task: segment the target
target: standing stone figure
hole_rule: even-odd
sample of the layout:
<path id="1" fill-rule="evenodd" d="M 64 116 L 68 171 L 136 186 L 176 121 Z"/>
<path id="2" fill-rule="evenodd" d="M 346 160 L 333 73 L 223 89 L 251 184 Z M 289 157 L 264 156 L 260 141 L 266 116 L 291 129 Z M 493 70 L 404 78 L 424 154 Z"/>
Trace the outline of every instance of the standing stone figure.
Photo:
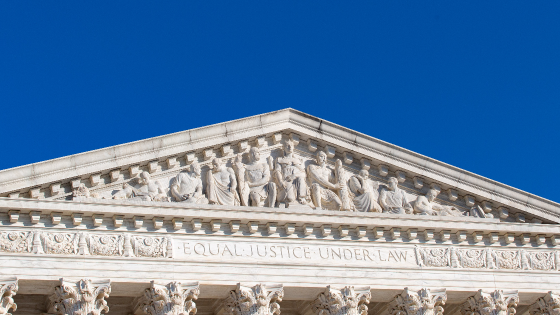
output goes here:
<path id="1" fill-rule="evenodd" d="M 236 206 L 241 205 L 237 191 L 237 183 L 233 169 L 225 166 L 220 158 L 214 158 L 212 162 L 214 168 L 208 171 L 206 180 L 207 184 L 206 190 L 208 199 L 210 204 L 225 205 L 232 205 Z"/>
<path id="2" fill-rule="evenodd" d="M 123 189 L 119 191 L 113 195 L 113 199 L 127 199 L 141 201 L 169 201 L 169 197 L 168 197 L 166 192 L 162 185 L 158 182 L 152 181 L 148 172 L 144 171 L 139 174 L 138 180 L 138 185 L 133 186 L 128 183 L 123 183 Z"/>
<path id="3" fill-rule="evenodd" d="M 290 138 L 283 144 L 284 156 L 277 158 L 273 175 L 273 179 L 278 189 L 277 198 L 278 203 L 285 203 L 286 207 L 290 207 L 290 204 L 298 204 L 307 206 L 308 200 L 308 189 L 306 181 L 306 177 L 305 168 L 302 160 L 294 155 L 294 143 Z"/>
<path id="4" fill-rule="evenodd" d="M 335 191 L 340 189 L 339 183 L 333 184 L 335 177 L 333 176 L 333 172 L 326 164 L 327 156 L 324 151 L 319 151 L 316 156 L 316 165 L 312 164 L 308 166 L 307 170 L 310 181 L 312 183 L 311 188 L 311 192 L 312 200 L 317 210 L 318 209 L 323 209 L 323 204 L 325 208 L 331 210 L 340 210 L 342 203 L 340 199 Z"/>
<path id="5" fill-rule="evenodd" d="M 377 182 L 374 184 L 369 178 L 369 172 L 364 169 L 359 172 L 358 176 L 352 176 L 348 183 L 351 191 L 355 196 L 353 200 L 355 207 L 357 211 L 366 212 L 377 212 L 381 213 L 382 209 L 378 202 L 379 194 L 377 190 L 378 186 Z"/>
<path id="6" fill-rule="evenodd" d="M 406 193 L 402 189 L 398 188 L 398 180 L 394 177 L 389 177 L 389 186 L 381 191 L 380 202 L 384 210 L 384 212 L 396 214 L 412 214 L 412 208 L 406 197 Z"/>
<path id="7" fill-rule="evenodd" d="M 258 147 L 252 147 L 249 151 L 249 164 L 243 164 L 241 161 L 242 154 L 238 155 L 238 160 L 234 163 L 237 173 L 239 188 L 241 203 L 244 206 L 249 206 L 262 207 L 263 205 L 267 207 L 274 207 L 276 202 L 276 187 L 275 183 L 271 182 L 270 166 L 266 163 L 260 162 L 260 152 Z"/>
<path id="8" fill-rule="evenodd" d="M 190 172 L 181 172 L 172 180 L 171 189 L 172 194 L 178 202 L 203 204 L 208 204 L 208 200 L 202 192 L 203 188 L 201 177 L 201 167 L 195 160 L 190 167 Z"/>
<path id="9" fill-rule="evenodd" d="M 439 191 L 435 189 L 430 189 L 426 195 L 427 196 L 418 196 L 418 197 L 414 205 L 414 213 L 421 215 L 428 215 L 451 216 L 463 216 L 462 212 L 456 208 L 451 206 L 446 206 L 435 203 L 434 201 L 439 193 Z"/>
<path id="10" fill-rule="evenodd" d="M 341 206 L 340 211 L 355 211 L 356 209 L 354 204 L 349 194 L 348 182 L 349 178 L 349 174 L 344 169 L 342 165 L 342 161 L 338 158 L 335 162 L 335 169 L 336 181 L 339 186 L 338 194 L 341 201 Z"/>

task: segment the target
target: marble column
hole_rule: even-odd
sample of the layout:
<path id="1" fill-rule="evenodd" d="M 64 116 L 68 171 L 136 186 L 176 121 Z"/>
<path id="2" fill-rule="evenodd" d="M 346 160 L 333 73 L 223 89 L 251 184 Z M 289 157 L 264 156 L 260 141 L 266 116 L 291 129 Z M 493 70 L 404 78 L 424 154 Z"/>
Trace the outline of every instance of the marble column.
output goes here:
<path id="1" fill-rule="evenodd" d="M 224 315 L 280 315 L 280 306 L 277 302 L 281 302 L 284 295 L 283 287 L 281 284 L 277 285 L 270 285 L 258 284 L 252 287 L 244 286 L 238 283 L 235 290 L 230 291 L 229 295 L 224 302 Z"/>
<path id="2" fill-rule="evenodd" d="M 179 282 L 171 282 L 165 285 L 156 284 L 152 280 L 149 288 L 145 290 L 143 295 L 137 298 L 133 303 L 133 310 L 135 315 L 194 315 L 197 311 L 195 301 L 198 297 L 200 291 L 198 282 L 188 283 L 183 284 Z"/>
<path id="3" fill-rule="evenodd" d="M 0 315 L 12 315 L 8 313 L 10 309 L 16 312 L 17 306 L 14 301 L 13 296 L 15 296 L 18 290 L 18 281 L 16 277 L 0 279 L 0 296 L 1 300 L 0 305 Z"/>
<path id="4" fill-rule="evenodd" d="M 97 315 L 108 312 L 109 308 L 105 299 L 109 297 L 111 290 L 110 280 L 106 279 L 100 280 L 82 279 L 78 281 L 71 281 L 61 278 L 59 286 L 55 287 L 55 292 L 49 298 L 49 313 L 53 314 L 68 315 Z"/>
<path id="5" fill-rule="evenodd" d="M 325 291 L 319 294 L 317 298 L 313 301 L 311 306 L 312 310 L 315 315 L 367 315 L 368 310 L 367 305 L 370 301 L 371 298 L 370 287 L 365 287 L 358 290 L 355 290 L 353 286 L 347 286 L 340 289 L 336 289 L 328 286 Z"/>
<path id="6" fill-rule="evenodd" d="M 530 306 L 529 311 L 530 315 L 556 315 L 560 314 L 560 293 L 551 291 L 550 291 L 543 297 L 538 299 L 535 303 Z"/>
<path id="7" fill-rule="evenodd" d="M 402 293 L 398 294 L 388 305 L 389 314 L 398 315 L 442 315 L 444 310 L 442 306 L 446 304 L 447 298 L 446 289 L 431 290 L 426 288 L 423 288 L 418 291 L 412 291 L 407 288 L 405 288 Z"/>
<path id="8" fill-rule="evenodd" d="M 475 295 L 468 298 L 466 302 L 462 304 L 461 311 L 462 315 L 474 315 L 478 314 L 497 315 L 514 315 L 516 312 L 515 308 L 516 308 L 519 301 L 518 290 L 512 290 L 507 291 L 501 290 L 497 290 L 490 292 L 484 292 L 483 290 L 479 290 Z"/>

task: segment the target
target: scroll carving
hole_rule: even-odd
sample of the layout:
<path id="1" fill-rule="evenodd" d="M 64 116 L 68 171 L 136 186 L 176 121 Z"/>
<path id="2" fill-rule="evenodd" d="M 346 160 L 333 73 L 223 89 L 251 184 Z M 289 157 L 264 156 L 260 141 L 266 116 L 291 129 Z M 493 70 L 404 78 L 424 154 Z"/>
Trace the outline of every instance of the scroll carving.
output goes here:
<path id="1" fill-rule="evenodd" d="M 17 310 L 17 306 L 13 298 L 16 294 L 18 290 L 18 282 L 17 278 L 10 279 L 0 280 L 0 296 L 1 300 L 0 307 L 0 315 L 11 315 L 11 313 L 8 313 L 10 310 L 15 311 Z"/>
<path id="2" fill-rule="evenodd" d="M 560 293 L 556 292 L 549 291 L 544 297 L 538 299 L 534 304 L 530 306 L 529 311 L 530 315 L 556 315 L 560 314 Z"/>
<path id="3" fill-rule="evenodd" d="M 317 315 L 367 315 L 368 310 L 367 305 L 370 301 L 371 297 L 370 288 L 368 287 L 356 292 L 353 286 L 347 286 L 339 290 L 331 288 L 329 285 L 325 292 L 321 293 L 315 300 L 312 305 L 313 313 Z"/>
<path id="4" fill-rule="evenodd" d="M 165 285 L 159 285 L 151 281 L 150 287 L 144 291 L 144 294 L 133 302 L 135 315 L 194 315 L 197 311 L 195 302 L 200 292 L 198 282 L 187 284 L 182 284 L 179 282 L 171 282 Z"/>
<path id="5" fill-rule="evenodd" d="M 226 315 L 280 315 L 280 306 L 277 302 L 281 302 L 284 294 L 282 285 L 270 286 L 266 286 L 263 284 L 258 284 L 252 287 L 242 286 L 239 282 L 235 290 L 230 291 L 229 295 L 224 302 L 224 310 Z"/>
<path id="6" fill-rule="evenodd" d="M 516 290 L 509 291 L 497 290 L 489 293 L 479 290 L 475 295 L 468 298 L 466 302 L 462 306 L 461 311 L 462 315 L 472 315 L 481 314 L 488 315 L 514 315 L 516 312 L 515 308 L 519 302 L 518 291 Z"/>
<path id="7" fill-rule="evenodd" d="M 442 315 L 444 310 L 442 306 L 446 303 L 447 300 L 446 289 L 436 290 L 432 290 L 424 288 L 416 292 L 411 291 L 406 287 L 403 292 L 395 297 L 389 304 L 389 314 L 394 315 Z"/>
<path id="8" fill-rule="evenodd" d="M 55 293 L 49 297 L 49 313 L 64 315 L 97 315 L 108 312 L 109 308 L 105 299 L 109 297 L 111 291 L 110 280 L 93 281 L 89 279 L 82 279 L 76 282 L 70 282 L 60 278 L 60 286 L 55 287 Z"/>

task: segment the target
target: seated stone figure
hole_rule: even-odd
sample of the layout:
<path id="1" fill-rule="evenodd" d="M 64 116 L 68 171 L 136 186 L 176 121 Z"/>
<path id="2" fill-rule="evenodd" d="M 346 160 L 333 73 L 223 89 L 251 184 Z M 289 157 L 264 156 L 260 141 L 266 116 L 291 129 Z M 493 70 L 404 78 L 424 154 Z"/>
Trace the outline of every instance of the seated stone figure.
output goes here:
<path id="1" fill-rule="evenodd" d="M 430 189 L 426 195 L 427 196 L 418 196 L 418 197 L 414 205 L 414 210 L 415 214 L 424 215 L 454 216 L 463 216 L 463 213 L 455 207 L 442 205 L 438 204 L 434 202 L 439 193 L 439 191 L 435 189 Z"/>
<path id="2" fill-rule="evenodd" d="M 369 172 L 366 170 L 361 170 L 357 176 L 352 176 L 348 182 L 350 190 L 354 195 L 353 201 L 355 205 L 357 211 L 366 212 L 382 212 L 382 209 L 378 202 L 379 194 L 377 190 L 378 186 L 378 182 L 374 183 L 369 178 Z"/>
<path id="3" fill-rule="evenodd" d="M 208 171 L 206 180 L 207 184 L 206 188 L 207 196 L 210 204 L 223 205 L 231 205 L 236 206 L 241 205 L 237 191 L 237 181 L 233 169 L 225 166 L 220 158 L 214 158 L 212 162 L 214 168 Z"/>
<path id="4" fill-rule="evenodd" d="M 123 184 L 123 189 L 119 191 L 113 195 L 113 199 L 125 199 L 141 201 L 169 201 L 169 197 L 168 197 L 166 192 L 159 182 L 151 181 L 149 172 L 143 171 L 138 178 L 138 182 L 134 187 L 128 183 Z"/>
<path id="5" fill-rule="evenodd" d="M 263 205 L 267 207 L 274 207 L 276 202 L 276 186 L 274 182 L 270 182 L 271 178 L 270 167 L 267 163 L 260 162 L 260 152 L 258 147 L 252 147 L 249 151 L 249 164 L 242 164 L 241 159 L 242 155 L 240 154 L 236 162 L 234 163 L 237 173 L 239 189 L 240 193 L 241 205 L 248 206 L 262 207 Z"/>
<path id="6" fill-rule="evenodd" d="M 311 184 L 311 192 L 312 200 L 316 208 L 317 209 L 340 210 L 342 203 L 339 197 L 335 191 L 340 190 L 340 185 L 337 183 L 333 183 L 336 179 L 333 175 L 333 170 L 327 166 L 326 159 L 327 161 L 327 156 L 325 152 L 319 151 L 316 156 L 316 164 L 312 164 L 308 166 L 307 171 Z"/>
<path id="7" fill-rule="evenodd" d="M 439 194 L 439 190 L 431 188 L 425 196 L 418 196 L 414 205 L 414 213 L 421 215 L 431 215 L 450 216 L 454 216 L 458 217 L 463 216 L 463 213 L 458 209 L 454 207 L 441 205 L 434 202 Z"/>
<path id="8" fill-rule="evenodd" d="M 171 192 L 176 201 L 185 203 L 208 204 L 208 200 L 203 193 L 203 186 L 201 178 L 201 169 L 199 164 L 195 161 L 190 165 L 190 172 L 180 172 L 172 181 L 171 188 Z"/>
<path id="9" fill-rule="evenodd" d="M 308 207 L 308 189 L 306 181 L 306 174 L 304 165 L 302 159 L 295 156 L 294 151 L 295 143 L 290 139 L 289 139 L 283 143 L 284 156 L 277 158 L 274 171 L 272 176 L 278 190 L 277 197 L 277 202 L 285 204 L 288 207 L 297 207 L 301 206 Z"/>
<path id="10" fill-rule="evenodd" d="M 380 196 L 380 203 L 383 208 L 384 212 L 395 214 L 412 214 L 413 210 L 410 204 L 407 199 L 406 193 L 402 189 L 398 188 L 398 180 L 394 177 L 389 177 L 389 186 L 382 189 Z"/>

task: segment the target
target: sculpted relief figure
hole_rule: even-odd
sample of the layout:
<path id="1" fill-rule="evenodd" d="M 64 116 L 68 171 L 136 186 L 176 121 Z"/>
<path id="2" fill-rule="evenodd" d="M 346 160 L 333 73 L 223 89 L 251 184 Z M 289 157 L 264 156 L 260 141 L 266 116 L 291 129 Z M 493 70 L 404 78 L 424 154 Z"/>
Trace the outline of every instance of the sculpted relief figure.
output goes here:
<path id="1" fill-rule="evenodd" d="M 339 186 L 338 192 L 341 202 L 341 206 L 340 210 L 345 211 L 355 211 L 356 209 L 354 204 L 350 196 L 348 184 L 349 176 L 348 172 L 345 171 L 342 165 L 342 161 L 338 158 L 335 162 L 335 169 L 336 181 Z"/>
<path id="2" fill-rule="evenodd" d="M 280 203 L 285 203 L 287 207 L 291 204 L 297 203 L 301 205 L 308 205 L 308 189 L 306 181 L 306 177 L 305 168 L 302 160 L 294 155 L 294 151 L 295 143 L 290 139 L 284 142 L 284 157 L 278 157 L 275 165 L 275 169 L 273 173 L 273 179 L 278 189 L 277 200 Z"/>
<path id="3" fill-rule="evenodd" d="M 326 165 L 327 157 L 326 153 L 322 151 L 318 151 L 316 160 L 316 164 L 312 164 L 308 166 L 307 170 L 311 185 L 311 197 L 316 209 L 341 210 L 342 203 L 338 195 L 333 191 L 337 191 L 341 188 L 339 183 L 333 184 L 335 178 L 332 170 Z"/>
<path id="4" fill-rule="evenodd" d="M 199 164 L 195 161 L 190 165 L 190 172 L 180 172 L 172 181 L 171 188 L 171 192 L 176 201 L 187 203 L 208 204 L 208 200 L 203 193 L 203 186 L 201 178 L 201 169 Z"/>
<path id="5" fill-rule="evenodd" d="M 262 207 L 263 205 L 267 207 L 274 207 L 276 202 L 276 185 L 274 182 L 270 182 L 271 178 L 270 167 L 267 163 L 260 162 L 260 151 L 258 147 L 252 147 L 249 151 L 249 164 L 243 164 L 241 161 L 242 154 L 238 155 L 238 160 L 234 163 L 237 173 L 239 188 L 241 203 L 244 206 L 253 206 Z"/>
<path id="6" fill-rule="evenodd" d="M 352 176 L 348 182 L 350 190 L 354 195 L 353 201 L 355 205 L 356 211 L 367 212 L 382 212 L 382 209 L 378 202 L 379 194 L 377 190 L 378 186 L 378 182 L 374 184 L 372 180 L 369 179 L 369 172 L 366 170 L 361 170 L 357 176 Z"/>
<path id="7" fill-rule="evenodd" d="M 454 216 L 463 216 L 463 213 L 455 207 L 442 205 L 435 203 L 434 201 L 439 193 L 439 191 L 435 189 L 430 189 L 426 195 L 427 196 L 418 196 L 418 197 L 414 205 L 414 210 L 415 214 L 424 215 Z"/>
<path id="8" fill-rule="evenodd" d="M 398 180 L 394 177 L 389 177 L 389 186 L 385 188 L 381 191 L 380 200 L 381 205 L 384 210 L 384 212 L 396 214 L 412 214 L 412 208 L 406 197 L 406 193 L 402 189 L 398 188 Z"/>
<path id="9" fill-rule="evenodd" d="M 169 201 L 169 197 L 168 197 L 166 192 L 159 182 L 152 181 L 148 172 L 144 171 L 139 174 L 138 180 L 138 185 L 133 186 L 128 183 L 123 184 L 123 189 L 119 191 L 113 195 L 113 199 L 126 199 L 142 201 Z"/>
<path id="10" fill-rule="evenodd" d="M 240 205 L 239 196 L 237 192 L 237 181 L 233 169 L 225 166 L 220 158 L 214 158 L 212 162 L 214 168 L 208 171 L 206 180 L 207 182 L 206 190 L 208 199 L 210 204 L 225 205 L 232 205 L 236 206 Z"/>

